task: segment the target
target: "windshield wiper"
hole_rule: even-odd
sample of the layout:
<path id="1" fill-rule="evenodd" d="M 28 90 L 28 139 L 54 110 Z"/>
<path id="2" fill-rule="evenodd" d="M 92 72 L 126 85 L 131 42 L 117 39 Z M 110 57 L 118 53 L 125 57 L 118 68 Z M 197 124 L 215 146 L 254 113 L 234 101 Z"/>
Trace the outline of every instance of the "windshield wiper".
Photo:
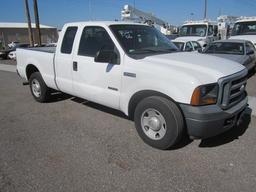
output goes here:
<path id="1" fill-rule="evenodd" d="M 152 52 L 158 52 L 158 49 L 150 48 L 144 48 L 140 50 L 142 50 Z"/>
<path id="2" fill-rule="evenodd" d="M 144 48 L 142 49 L 134 50 L 131 52 L 129 53 L 132 54 L 146 53 L 150 52 L 153 53 L 160 52 L 157 50 L 148 48 Z"/>
<path id="3" fill-rule="evenodd" d="M 157 48 L 159 49 L 151 48 L 145 48 L 141 49 L 135 50 L 129 53 L 132 54 L 136 54 L 149 52 L 154 53 L 164 52 L 168 52 L 177 51 L 177 49 L 171 48 Z"/>
<path id="4" fill-rule="evenodd" d="M 174 51 L 178 51 L 178 49 L 172 48 L 163 48 L 165 49 L 161 49 L 161 51 L 172 51 L 170 52 Z"/>

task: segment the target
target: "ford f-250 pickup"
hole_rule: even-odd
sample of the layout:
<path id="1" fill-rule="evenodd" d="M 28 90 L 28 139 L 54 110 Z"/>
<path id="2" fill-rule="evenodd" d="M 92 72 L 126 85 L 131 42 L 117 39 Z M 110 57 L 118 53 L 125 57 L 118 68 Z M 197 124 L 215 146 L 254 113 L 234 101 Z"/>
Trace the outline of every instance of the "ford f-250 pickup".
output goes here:
<path id="1" fill-rule="evenodd" d="M 39 102 L 46 102 L 50 97 L 53 89 L 119 110 L 134 120 L 136 129 L 141 138 L 148 144 L 159 149 L 166 149 L 176 144 L 186 132 L 191 138 L 200 139 L 215 136 L 235 126 L 242 115 L 247 105 L 247 95 L 245 90 L 247 71 L 244 67 L 232 61 L 196 53 L 185 53 L 177 52 L 177 47 L 156 29 L 148 25 L 120 22 L 79 22 L 65 24 L 60 35 L 56 49 L 52 48 L 17 49 L 17 71 L 20 76 L 29 82 L 32 95 Z"/>

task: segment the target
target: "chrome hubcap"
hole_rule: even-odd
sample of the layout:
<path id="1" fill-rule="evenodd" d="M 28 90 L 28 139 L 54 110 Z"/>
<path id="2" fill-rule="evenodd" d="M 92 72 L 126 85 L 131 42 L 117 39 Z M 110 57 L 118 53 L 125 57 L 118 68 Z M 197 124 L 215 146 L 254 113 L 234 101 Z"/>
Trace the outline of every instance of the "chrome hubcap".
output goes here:
<path id="1" fill-rule="evenodd" d="M 155 131 L 159 131 L 161 127 L 161 123 L 159 119 L 156 117 L 152 117 L 148 120 L 150 121 L 148 122 L 151 129 Z"/>
<path id="2" fill-rule="evenodd" d="M 159 140 L 163 138 L 165 136 L 166 132 L 166 122 L 162 114 L 158 111 L 154 109 L 147 109 L 142 113 L 141 120 L 141 126 L 145 134 L 151 139 L 155 140 Z"/>
<path id="3" fill-rule="evenodd" d="M 33 79 L 32 82 L 32 90 L 33 94 L 37 97 L 40 97 L 41 95 L 41 89 L 39 81 L 37 79 Z"/>

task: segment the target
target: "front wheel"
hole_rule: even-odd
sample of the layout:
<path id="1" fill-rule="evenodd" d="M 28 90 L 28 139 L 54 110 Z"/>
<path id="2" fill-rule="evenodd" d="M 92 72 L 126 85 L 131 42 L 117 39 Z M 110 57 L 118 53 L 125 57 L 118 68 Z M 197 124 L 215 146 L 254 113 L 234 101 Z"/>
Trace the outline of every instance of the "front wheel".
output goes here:
<path id="1" fill-rule="evenodd" d="M 152 96 L 142 100 L 137 106 L 135 110 L 135 114 L 134 118 L 137 131 L 139 135 L 143 140 L 146 143 L 153 147 L 160 149 L 167 149 L 175 145 L 180 139 L 182 135 L 184 127 L 184 120 L 182 115 L 179 109 L 174 102 L 162 97 L 156 96 Z"/>
<path id="2" fill-rule="evenodd" d="M 30 89 L 33 96 L 35 100 L 42 103 L 43 102 L 47 102 L 50 98 L 50 90 L 45 83 L 40 73 L 38 72 L 36 72 L 32 74 L 29 79 Z"/>

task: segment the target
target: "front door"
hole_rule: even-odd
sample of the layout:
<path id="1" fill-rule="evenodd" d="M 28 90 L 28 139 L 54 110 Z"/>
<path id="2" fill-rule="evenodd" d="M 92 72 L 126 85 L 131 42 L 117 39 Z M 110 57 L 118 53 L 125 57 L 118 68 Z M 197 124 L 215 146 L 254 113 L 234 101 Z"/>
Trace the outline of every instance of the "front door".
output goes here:
<path id="1" fill-rule="evenodd" d="M 119 101 L 121 85 L 121 74 L 120 55 L 117 49 L 107 31 L 103 27 L 97 26 L 88 26 L 83 29 L 81 36 L 80 43 L 77 49 L 77 54 L 74 54 L 73 61 L 76 65 L 76 67 L 73 71 L 73 87 L 75 92 L 77 96 L 108 106 L 114 108 L 119 109 Z M 110 63 L 103 63 L 95 62 L 94 59 L 99 50 L 108 50 L 117 52 L 119 65 L 115 65 Z"/>

